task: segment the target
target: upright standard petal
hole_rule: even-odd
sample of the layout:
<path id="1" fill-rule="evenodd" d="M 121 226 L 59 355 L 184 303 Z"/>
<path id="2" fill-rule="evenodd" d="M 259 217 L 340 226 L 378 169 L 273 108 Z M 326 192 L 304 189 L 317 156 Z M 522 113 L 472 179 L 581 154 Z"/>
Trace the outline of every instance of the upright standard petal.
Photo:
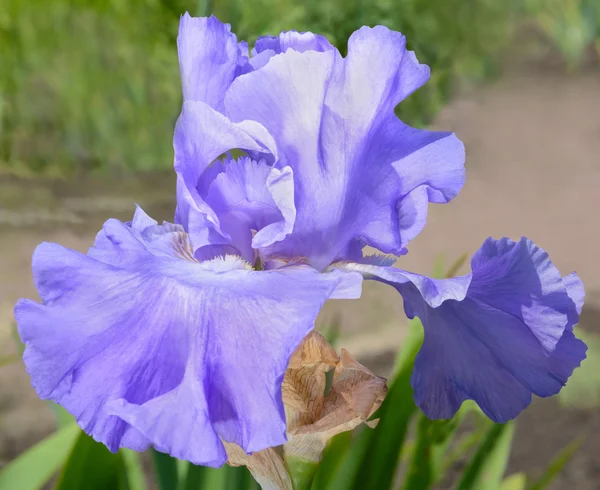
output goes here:
<path id="1" fill-rule="evenodd" d="M 183 226 L 190 235 L 194 250 L 204 246 L 230 244 L 230 238 L 221 229 L 218 216 L 199 194 L 198 187 L 202 175 L 217 158 L 226 152 L 235 148 L 262 153 L 276 153 L 273 140 L 263 127 L 256 123 L 249 121 L 235 125 L 226 117 L 202 102 L 185 102 L 176 126 L 174 139 L 175 161 L 175 170 L 177 174 L 177 207 L 175 221 Z M 250 127 L 255 137 L 251 137 L 247 132 Z"/>
<path id="2" fill-rule="evenodd" d="M 231 25 L 220 22 L 215 16 L 194 18 L 187 13 L 181 17 L 177 42 L 180 66 L 184 101 L 201 101 L 220 112 L 224 109 L 223 102 L 225 93 L 239 72 L 241 67 L 247 63 L 248 59 L 247 46 L 242 43 L 238 43 L 237 38 L 231 31 Z"/>
<path id="3" fill-rule="evenodd" d="M 300 32 L 292 30 L 293 31 L 284 31 L 277 36 L 262 36 L 257 39 L 253 52 L 254 56 L 268 50 L 276 54 L 285 53 L 289 48 L 299 52 L 312 51 L 323 52 L 335 49 L 325 37 L 311 32 Z"/>
<path id="4" fill-rule="evenodd" d="M 236 161 L 231 159 L 216 163 L 201 178 L 198 191 L 200 195 L 215 212 L 219 219 L 221 230 L 229 235 L 232 244 L 247 261 L 254 262 L 255 249 L 263 248 L 283 239 L 293 230 L 296 212 L 294 201 L 294 193 L 293 172 L 289 166 L 280 170 L 267 165 L 264 161 L 256 162 L 246 156 Z"/>
<path id="5" fill-rule="evenodd" d="M 252 51 L 252 57 L 249 61 L 250 68 L 247 71 L 257 70 L 263 67 L 274 56 L 285 52 L 289 49 L 299 52 L 311 51 L 322 52 L 332 50 L 336 50 L 325 37 L 311 32 L 285 31 L 277 36 L 262 36 L 257 39 L 254 49 Z"/>
<path id="6" fill-rule="evenodd" d="M 273 153 L 274 149 L 270 135 L 254 123 L 234 124 L 224 115 L 224 97 L 234 78 L 251 69 L 248 63 L 247 44 L 238 42 L 229 25 L 221 23 L 216 17 L 204 18 L 193 18 L 186 13 L 181 19 L 178 40 L 178 46 L 184 101 L 182 113 L 177 123 L 174 140 L 175 154 L 175 169 L 177 173 L 177 208 L 174 220 L 183 226 L 190 233 L 194 248 L 228 245 L 229 237 L 220 228 L 219 221 L 212 209 L 200 198 L 196 189 L 200 177 L 210 164 L 225 152 L 235 148 L 260 153 L 265 151 Z M 258 141 L 250 137 L 244 130 L 245 125 L 250 125 Z"/>
<path id="7" fill-rule="evenodd" d="M 271 271 L 255 271 L 239 257 L 229 257 L 201 263 L 185 252 L 190 250 L 187 235 L 174 225 L 157 225 L 138 214 L 130 225 L 109 220 L 88 257 L 54 244 L 41 244 L 34 253 L 33 272 L 42 303 L 22 299 L 14 309 L 20 334 L 26 345 L 24 360 L 33 385 L 41 398 L 54 400 L 74 415 L 82 428 L 113 451 L 125 446 L 140 451 L 152 445 L 161 451 L 195 463 L 216 466 L 225 463 L 226 455 L 222 441 L 233 442 L 249 452 L 279 445 L 285 441 L 285 419 L 281 396 L 282 380 L 291 354 L 312 327 L 320 307 L 341 282 L 344 290 L 350 289 L 344 273 L 321 274 L 307 266 L 294 266 Z M 361 277 L 354 277 L 355 294 L 359 294 Z"/>
<path id="8" fill-rule="evenodd" d="M 581 283 L 573 273 L 563 279 L 544 251 L 524 237 L 518 243 L 505 238 L 500 240 L 488 239 L 471 260 L 472 274 L 450 279 L 431 279 L 390 267 L 359 264 L 345 266 L 347 270 L 360 270 L 367 276 L 393 285 L 404 297 L 406 314 L 411 318 L 417 316 L 422 320 L 425 334 L 423 345 L 416 359 L 412 382 L 416 402 L 429 418 L 451 418 L 465 399 L 473 399 L 493 421 L 504 422 L 517 416 L 530 402 L 533 394 L 544 397 L 556 394 L 585 357 L 586 345 L 574 336 L 573 327 L 577 322 L 583 298 Z"/>
<path id="9" fill-rule="evenodd" d="M 464 181 L 464 150 L 461 142 L 453 134 L 422 131 L 407 127 L 395 117 L 394 108 L 402 100 L 427 81 L 430 69 L 418 63 L 413 53 L 406 50 L 404 36 L 382 27 L 360 29 L 351 36 L 348 46 L 348 55 L 344 60 L 335 49 L 320 52 L 309 50 L 302 53 L 292 49 L 271 59 L 266 66 L 234 81 L 226 95 L 225 104 L 228 115 L 235 121 L 253 120 L 261 124 L 274 137 L 279 155 L 278 166 L 290 166 L 295 173 L 297 218 L 293 233 L 272 248 L 271 255 L 306 256 L 317 268 L 323 268 L 336 259 L 345 259 L 345 253 L 353 242 L 368 243 L 387 253 L 401 253 L 408 240 L 420 230 L 428 202 L 446 202 L 456 195 Z"/>

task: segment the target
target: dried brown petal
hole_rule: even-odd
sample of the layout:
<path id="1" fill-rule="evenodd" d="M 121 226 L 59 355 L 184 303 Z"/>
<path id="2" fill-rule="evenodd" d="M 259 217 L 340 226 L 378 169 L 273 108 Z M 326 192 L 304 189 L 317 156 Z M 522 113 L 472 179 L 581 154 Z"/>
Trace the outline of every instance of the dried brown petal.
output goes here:
<path id="1" fill-rule="evenodd" d="M 336 367 L 332 386 L 329 393 L 322 402 L 321 416 L 311 424 L 303 425 L 298 425 L 292 429 L 288 429 L 288 441 L 284 446 L 285 457 L 295 457 L 311 461 L 320 461 L 322 453 L 328 441 L 339 433 L 352 430 L 368 419 L 381 404 L 387 391 L 386 380 L 374 374 L 351 357 L 347 351 L 342 350 L 342 355 Z"/>
<path id="2" fill-rule="evenodd" d="M 292 484 L 282 459 L 275 448 L 270 448 L 248 455 L 242 448 L 235 444 L 224 442 L 228 457 L 228 463 L 232 466 L 246 466 L 249 470 L 254 478 L 261 486 L 262 490 L 292 490 Z"/>
<path id="3" fill-rule="evenodd" d="M 307 336 L 292 356 L 285 374 L 282 389 L 283 401 L 286 413 L 288 441 L 283 447 L 287 469 L 281 454 L 281 448 L 271 448 L 248 455 L 237 444 L 225 443 L 230 465 L 236 466 L 246 465 L 263 490 L 292 490 L 292 484 L 288 469 L 293 473 L 299 462 L 302 468 L 294 477 L 306 475 L 306 464 L 312 464 L 321 460 L 323 451 L 328 441 L 337 434 L 351 430 L 365 422 L 381 404 L 387 390 L 385 379 L 377 376 L 352 358 L 344 349 L 339 359 L 334 350 L 320 334 L 313 332 Z M 326 373 L 335 367 L 332 385 L 329 393 L 325 397 Z"/>
<path id="4" fill-rule="evenodd" d="M 383 401 L 387 392 L 386 379 L 376 375 L 367 368 L 355 360 L 346 350 L 342 349 L 341 358 L 335 369 L 332 388 L 325 402 L 325 414 L 336 410 L 335 406 L 340 403 L 339 398 L 343 398 L 353 412 L 366 421 L 379 407 Z"/>
<path id="5" fill-rule="evenodd" d="M 316 332 L 312 332 L 304 340 L 292 356 L 285 374 L 282 386 L 282 393 L 285 410 L 288 431 L 313 423 L 320 417 L 323 409 L 325 386 L 326 380 L 325 373 L 337 365 L 339 359 L 334 350 L 321 335 Z"/>

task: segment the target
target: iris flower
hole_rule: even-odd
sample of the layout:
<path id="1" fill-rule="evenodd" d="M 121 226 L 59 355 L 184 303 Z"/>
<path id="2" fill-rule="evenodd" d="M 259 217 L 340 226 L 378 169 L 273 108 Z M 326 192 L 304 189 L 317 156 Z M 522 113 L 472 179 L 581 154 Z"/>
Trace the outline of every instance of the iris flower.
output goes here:
<path id="1" fill-rule="evenodd" d="M 488 239 L 472 258 L 470 274 L 450 279 L 433 279 L 393 267 L 389 256 L 363 256 L 366 245 L 398 257 L 425 225 L 428 203 L 446 203 L 458 194 L 465 180 L 463 143 L 452 133 L 412 129 L 397 118 L 393 108 L 429 80 L 429 71 L 406 46 L 405 36 L 384 27 L 361 28 L 350 36 L 346 58 L 319 34 L 291 32 L 258 39 L 252 52 L 217 18 L 195 18 L 185 15 L 181 20 L 178 44 L 184 100 L 174 137 L 177 202 L 174 223 L 157 223 L 138 208 L 131 223 L 108 219 L 87 255 L 51 243 L 40 244 L 33 255 L 33 276 L 42 301 L 19 300 L 14 312 L 25 347 L 24 361 L 38 395 L 64 406 L 86 432 L 115 452 L 120 446 L 140 450 L 151 447 L 197 464 L 220 466 L 227 458 L 223 442 L 236 444 L 248 453 L 283 444 L 287 436 L 281 384 L 291 355 L 313 328 L 320 307 L 330 298 L 358 298 L 363 280 L 376 280 L 393 286 L 402 296 L 407 317 L 420 317 L 426 334 L 411 377 L 416 404 L 431 418 L 450 418 L 465 399 L 473 399 L 490 418 L 501 423 L 514 417 L 530 403 L 533 394 L 544 397 L 556 394 L 585 356 L 586 346 L 572 333 L 583 303 L 583 285 L 575 273 L 562 277 L 545 252 L 530 240 Z"/>

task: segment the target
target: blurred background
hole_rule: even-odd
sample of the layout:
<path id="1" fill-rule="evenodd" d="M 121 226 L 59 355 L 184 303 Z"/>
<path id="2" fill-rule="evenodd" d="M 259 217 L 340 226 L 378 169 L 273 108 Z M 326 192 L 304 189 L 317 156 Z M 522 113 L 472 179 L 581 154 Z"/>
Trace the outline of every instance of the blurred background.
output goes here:
<path id="1" fill-rule="evenodd" d="M 461 195 L 450 206 L 431 206 L 428 226 L 401 260 L 401 267 L 428 274 L 441 253 L 450 263 L 464 253 L 473 253 L 487 236 L 529 237 L 544 247 L 564 274 L 576 269 L 586 283 L 588 295 L 581 326 L 587 332 L 600 332 L 600 263 L 597 259 L 600 230 L 594 199 L 600 186 L 600 0 L 275 0 L 95 0 L 4 0 L 0 1 L 0 350 L 8 361 L 18 350 L 12 338 L 12 306 L 19 297 L 37 297 L 31 280 L 30 257 L 37 242 L 54 241 L 85 252 L 105 218 L 130 219 L 136 202 L 157 219 L 171 220 L 174 208 L 172 131 L 181 103 L 176 38 L 180 14 L 212 12 L 233 27 L 239 38 L 253 42 L 258 36 L 293 29 L 323 33 L 344 53 L 347 37 L 360 26 L 382 24 L 404 33 L 420 61 L 431 65 L 431 81 L 397 108 L 399 116 L 410 125 L 455 131 L 467 146 L 467 183 Z M 582 447 L 550 488 L 600 489 L 600 390 L 594 374 L 600 372 L 598 359 L 590 358 L 561 400 L 538 400 L 520 417 L 510 468 L 533 475 L 542 471 L 553 455 L 578 436 L 585 437 Z M 406 331 L 400 298 L 390 289 L 369 284 L 361 300 L 327 304 L 321 322 L 340 321 L 341 343 L 384 376 Z M 0 467 L 54 429 L 54 414 L 36 397 L 20 362 L 0 368 Z"/>

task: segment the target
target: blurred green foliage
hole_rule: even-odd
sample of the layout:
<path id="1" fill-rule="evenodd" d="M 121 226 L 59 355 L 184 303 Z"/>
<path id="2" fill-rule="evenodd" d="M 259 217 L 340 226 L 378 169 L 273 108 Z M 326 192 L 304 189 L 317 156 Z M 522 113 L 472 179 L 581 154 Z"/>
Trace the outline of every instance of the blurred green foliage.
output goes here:
<path id="1" fill-rule="evenodd" d="M 100 0 L 88 2 L 81 1 L 33 0 L 25 2 L 18 0 L 4 0 L 0 9 L 0 65 L 2 69 L 0 80 L 1 127 L 0 132 L 0 165 L 16 171 L 27 169 L 35 172 L 60 173 L 101 168 L 146 170 L 169 166 L 172 159 L 169 137 L 177 111 L 179 93 L 178 66 L 174 44 L 177 22 L 176 15 L 166 15 L 162 4 L 157 0 Z"/>
<path id="2" fill-rule="evenodd" d="M 525 6 L 527 11 L 533 18 L 541 30 L 551 40 L 561 53 L 569 70 L 574 70 L 579 66 L 588 50 L 593 46 L 600 54 L 600 0 L 525 0 Z"/>
<path id="3" fill-rule="evenodd" d="M 458 81 L 481 79 L 496 73 L 498 56 L 526 13 L 558 48 L 571 68 L 577 67 L 586 51 L 595 44 L 600 48 L 600 0 L 342 0 L 107 0 L 2 0 L 0 8 L 0 173 L 62 175 L 76 172 L 107 171 L 113 174 L 171 168 L 172 162 L 172 131 L 181 100 L 176 44 L 178 17 L 187 10 L 194 14 L 214 13 L 222 20 L 230 23 L 239 37 L 252 43 L 258 36 L 293 29 L 323 33 L 344 53 L 348 36 L 362 25 L 382 24 L 404 33 L 420 60 L 432 66 L 431 81 L 399 106 L 398 113 L 404 121 L 417 126 L 427 125 L 447 101 Z"/>
<path id="4" fill-rule="evenodd" d="M 0 11 L 0 171 L 19 174 L 34 173 L 49 175 L 105 170 L 118 175 L 127 170 L 142 171 L 169 168 L 172 164 L 172 131 L 181 103 L 177 55 L 175 44 L 179 15 L 187 10 L 192 13 L 212 11 L 222 20 L 230 23 L 240 38 L 252 42 L 259 36 L 291 29 L 316 31 L 325 34 L 343 51 L 349 34 L 362 25 L 383 24 L 406 33 L 410 48 L 432 68 L 432 80 L 400 106 L 399 115 L 413 125 L 426 125 L 446 101 L 456 80 L 463 78 L 480 78 L 491 72 L 494 56 L 510 37 L 515 9 L 514 0 L 474 0 L 467 2 L 460 0 L 308 0 L 302 3 L 287 0 L 90 0 L 2 0 Z"/>

